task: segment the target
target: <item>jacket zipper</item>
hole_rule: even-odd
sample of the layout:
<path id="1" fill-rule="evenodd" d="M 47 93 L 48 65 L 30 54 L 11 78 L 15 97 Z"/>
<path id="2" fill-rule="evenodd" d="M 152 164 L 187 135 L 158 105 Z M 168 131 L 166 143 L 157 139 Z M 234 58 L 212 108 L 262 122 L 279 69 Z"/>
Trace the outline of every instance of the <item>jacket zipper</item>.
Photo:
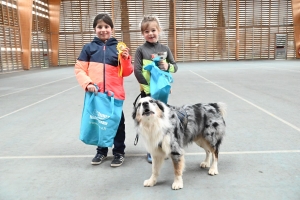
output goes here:
<path id="1" fill-rule="evenodd" d="M 105 54 L 106 47 L 104 44 L 103 48 L 104 54 L 104 61 L 103 65 L 104 63 L 103 68 L 103 86 L 104 92 L 103 90 L 104 94 L 106 89 L 105 86 L 105 61 L 106 63 L 105 59 L 106 55 Z"/>

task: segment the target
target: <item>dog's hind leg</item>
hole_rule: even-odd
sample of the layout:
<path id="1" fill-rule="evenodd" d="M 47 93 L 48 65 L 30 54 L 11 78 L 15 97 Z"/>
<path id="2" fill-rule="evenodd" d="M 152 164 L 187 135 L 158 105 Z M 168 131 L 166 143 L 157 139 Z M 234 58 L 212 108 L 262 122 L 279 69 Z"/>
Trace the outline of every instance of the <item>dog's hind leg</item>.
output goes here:
<path id="1" fill-rule="evenodd" d="M 152 173 L 151 177 L 147 180 L 144 181 L 144 187 L 151 187 L 155 185 L 157 181 L 157 178 L 159 174 L 163 161 L 164 163 L 164 158 L 166 158 L 162 155 L 157 155 L 151 154 L 152 158 Z"/>
<path id="2" fill-rule="evenodd" d="M 217 167 L 218 161 L 218 152 L 216 149 L 216 151 L 212 153 L 213 157 L 212 165 L 211 166 L 208 173 L 209 174 L 213 176 L 213 175 L 217 175 L 218 173 L 218 165 Z"/>
<path id="3" fill-rule="evenodd" d="M 200 167 L 202 168 L 206 168 L 210 167 L 211 154 L 210 151 L 205 149 L 206 155 L 206 157 L 204 161 L 202 163 L 201 161 Z"/>
<path id="4" fill-rule="evenodd" d="M 174 168 L 174 175 L 175 173 L 174 181 L 172 185 L 172 189 L 175 190 L 177 190 L 183 188 L 183 181 L 182 176 L 185 165 L 185 159 L 183 155 L 178 159 L 172 159 Z"/>
<path id="5" fill-rule="evenodd" d="M 195 141 L 196 144 L 204 149 L 206 153 L 206 157 L 204 161 L 200 163 L 200 167 L 202 168 L 206 168 L 210 167 L 211 155 L 211 149 L 212 149 L 208 143 L 208 142 L 204 140 L 201 138 Z"/>

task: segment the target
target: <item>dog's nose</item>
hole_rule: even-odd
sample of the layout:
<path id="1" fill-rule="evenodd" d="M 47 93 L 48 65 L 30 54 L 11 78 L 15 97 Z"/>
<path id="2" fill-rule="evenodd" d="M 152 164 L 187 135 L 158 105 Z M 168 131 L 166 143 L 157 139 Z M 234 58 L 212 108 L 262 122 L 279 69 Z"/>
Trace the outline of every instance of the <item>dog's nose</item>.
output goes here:
<path id="1" fill-rule="evenodd" d="M 143 102 L 142 105 L 144 106 L 148 106 L 149 104 L 149 102 Z"/>

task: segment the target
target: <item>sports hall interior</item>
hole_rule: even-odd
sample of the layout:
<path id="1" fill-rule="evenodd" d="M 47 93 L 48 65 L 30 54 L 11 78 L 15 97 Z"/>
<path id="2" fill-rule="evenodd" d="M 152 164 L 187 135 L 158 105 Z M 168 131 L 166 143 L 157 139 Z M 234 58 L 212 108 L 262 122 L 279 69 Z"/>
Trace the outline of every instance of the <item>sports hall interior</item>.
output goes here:
<path id="1" fill-rule="evenodd" d="M 251 60 L 300 59 L 300 0 L 255 0 L 251 1 L 245 0 L 92 0 L 0 0 L 0 42 L 1 46 L 0 57 L 0 73 L 21 70 L 29 70 L 35 68 L 46 68 L 58 66 L 70 66 L 74 65 L 83 45 L 90 42 L 95 35 L 92 26 L 93 18 L 99 13 L 105 12 L 111 16 L 115 25 L 113 34 L 115 38 L 126 43 L 131 50 L 133 56 L 136 48 L 144 42 L 140 32 L 139 25 L 141 18 L 145 15 L 154 15 L 159 18 L 163 31 L 159 41 L 169 46 L 177 62 Z"/>
<path id="2" fill-rule="evenodd" d="M 113 199 L 130 200 L 189 200 L 199 199 L 226 200 L 300 200 L 300 102 L 300 64 L 300 0 L 0 0 L 0 200 L 109 200 Z M 96 152 L 96 146 L 84 144 L 79 138 L 85 92 L 75 79 L 74 65 L 84 44 L 91 42 L 95 35 L 92 27 L 94 16 L 105 11 L 112 17 L 115 27 L 113 34 L 117 40 L 125 42 L 133 56 L 137 47 L 145 42 L 141 34 L 139 24 L 144 15 L 154 15 L 159 17 L 163 32 L 159 41 L 169 46 L 178 64 L 178 72 L 173 73 L 172 91 L 168 103 L 175 106 L 202 103 L 224 102 L 227 106 L 226 123 L 226 135 L 222 143 L 218 160 L 218 176 L 209 176 L 207 168 L 201 168 L 200 164 L 205 158 L 206 152 L 193 143 L 184 149 L 185 153 L 184 189 L 175 191 L 171 188 L 174 177 L 174 169 L 172 159 L 166 159 L 156 185 L 152 187 L 144 187 L 143 182 L 151 176 L 152 165 L 147 162 L 147 153 L 142 136 L 135 146 L 136 128 L 132 115 L 133 104 L 140 93 L 140 87 L 133 73 L 124 79 L 126 98 L 123 105 L 126 127 L 126 157 L 122 166 L 114 168 L 110 165 L 113 158 L 110 148 L 107 160 L 96 166 L 90 164 Z"/>

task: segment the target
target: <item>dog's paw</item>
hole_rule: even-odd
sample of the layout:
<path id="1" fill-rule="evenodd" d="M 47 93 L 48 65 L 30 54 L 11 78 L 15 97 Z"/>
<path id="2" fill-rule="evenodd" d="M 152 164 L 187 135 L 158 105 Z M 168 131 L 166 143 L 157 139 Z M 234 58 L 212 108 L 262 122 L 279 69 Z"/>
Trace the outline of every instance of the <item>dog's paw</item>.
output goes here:
<path id="1" fill-rule="evenodd" d="M 206 168 L 210 167 L 210 163 L 206 162 L 202 162 L 200 165 L 201 168 Z"/>
<path id="2" fill-rule="evenodd" d="M 208 172 L 208 174 L 213 176 L 218 174 L 218 169 L 214 168 L 210 168 Z"/>
<path id="3" fill-rule="evenodd" d="M 156 183 L 156 181 L 150 178 L 150 179 L 144 181 L 144 187 L 151 187 L 155 185 Z"/>
<path id="4" fill-rule="evenodd" d="M 183 181 L 182 176 L 175 176 L 174 181 L 172 185 L 172 189 L 175 190 L 177 190 L 183 188 Z"/>
<path id="5" fill-rule="evenodd" d="M 183 182 L 181 181 L 174 181 L 172 185 L 172 189 L 174 190 L 178 190 L 183 188 Z"/>

